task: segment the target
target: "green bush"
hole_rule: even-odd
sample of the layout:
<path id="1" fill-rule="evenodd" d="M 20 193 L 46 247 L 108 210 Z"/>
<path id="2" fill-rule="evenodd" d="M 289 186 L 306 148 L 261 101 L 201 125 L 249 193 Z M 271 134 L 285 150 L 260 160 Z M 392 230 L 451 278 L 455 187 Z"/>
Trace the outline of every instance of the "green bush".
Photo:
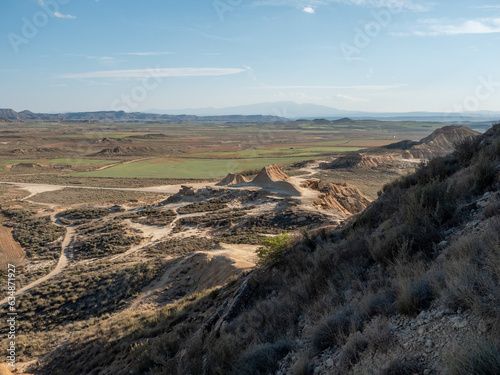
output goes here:
<path id="1" fill-rule="evenodd" d="M 291 245 L 292 239 L 290 235 L 285 232 L 273 237 L 264 239 L 262 242 L 262 247 L 256 250 L 257 255 L 259 264 L 274 264 L 280 262 L 283 258 L 284 251 Z"/>

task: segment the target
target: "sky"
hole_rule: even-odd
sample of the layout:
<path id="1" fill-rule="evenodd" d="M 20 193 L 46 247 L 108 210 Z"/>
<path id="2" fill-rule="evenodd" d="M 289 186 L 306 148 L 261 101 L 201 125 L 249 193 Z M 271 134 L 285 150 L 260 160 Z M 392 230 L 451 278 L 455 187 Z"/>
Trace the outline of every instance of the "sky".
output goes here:
<path id="1" fill-rule="evenodd" d="M 219 108 L 265 102 L 293 101 L 299 103 L 312 103 L 347 110 L 391 112 L 424 111 L 452 112 L 486 110 L 500 111 L 500 6 L 498 0 L 419 1 L 415 0 L 65 0 L 0 0 L 0 108 L 38 112 L 66 112 L 112 110 L 138 111 L 212 107 Z"/>

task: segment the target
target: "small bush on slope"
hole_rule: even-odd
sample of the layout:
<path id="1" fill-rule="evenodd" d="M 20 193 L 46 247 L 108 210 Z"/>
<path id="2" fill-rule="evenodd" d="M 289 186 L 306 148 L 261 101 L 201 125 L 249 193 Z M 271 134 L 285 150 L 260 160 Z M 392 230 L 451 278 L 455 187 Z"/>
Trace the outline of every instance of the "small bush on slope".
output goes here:
<path id="1" fill-rule="evenodd" d="M 271 265 L 277 263 L 283 259 L 284 251 L 290 247 L 292 239 L 291 236 L 286 233 L 283 233 L 276 236 L 264 239 L 262 242 L 263 246 L 256 250 L 260 265 Z"/>

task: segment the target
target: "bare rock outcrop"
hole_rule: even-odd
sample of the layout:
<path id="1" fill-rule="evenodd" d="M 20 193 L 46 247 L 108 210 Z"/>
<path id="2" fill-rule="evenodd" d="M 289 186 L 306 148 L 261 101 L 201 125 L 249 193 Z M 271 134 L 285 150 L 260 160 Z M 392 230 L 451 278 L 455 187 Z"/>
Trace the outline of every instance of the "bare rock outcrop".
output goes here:
<path id="1" fill-rule="evenodd" d="M 349 216 L 363 211 L 372 201 L 367 197 L 354 185 L 346 183 L 340 184 L 328 183 L 324 185 L 321 181 L 311 180 L 305 184 L 311 189 L 320 191 L 322 193 L 314 203 L 317 206 L 323 209 L 332 209 L 338 211 L 343 214 Z"/>
<path id="2" fill-rule="evenodd" d="M 370 156 L 358 153 L 350 153 L 352 154 L 345 155 L 338 158 L 329 163 L 324 163 L 320 164 L 320 168 L 329 169 L 351 168 L 355 168 L 374 169 L 379 167 L 384 166 L 388 167 L 393 166 L 400 164 L 395 157 L 391 155 L 383 156 Z"/>

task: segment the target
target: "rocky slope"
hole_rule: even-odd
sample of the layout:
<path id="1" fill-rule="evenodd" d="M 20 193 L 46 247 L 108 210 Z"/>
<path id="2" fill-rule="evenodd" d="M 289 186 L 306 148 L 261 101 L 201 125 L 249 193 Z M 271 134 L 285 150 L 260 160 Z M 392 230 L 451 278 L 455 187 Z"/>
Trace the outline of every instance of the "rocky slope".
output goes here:
<path id="1" fill-rule="evenodd" d="M 397 158 L 392 155 L 378 156 L 371 156 L 358 153 L 352 153 L 340 157 L 328 163 L 321 163 L 319 168 L 327 169 L 350 168 L 361 168 L 374 169 L 378 168 L 382 166 L 389 167 L 398 167 L 401 163 Z"/>
<path id="2" fill-rule="evenodd" d="M 403 159 L 420 159 L 429 160 L 435 157 L 443 156 L 447 155 L 453 151 L 455 144 L 479 134 L 475 131 L 463 126 L 447 126 L 436 130 L 428 136 L 418 141 L 405 140 L 376 149 L 371 150 L 374 155 L 371 155 L 370 151 L 366 153 L 360 153 L 354 152 L 337 158 L 330 162 L 320 164 L 320 168 L 327 169 L 341 169 L 348 168 L 357 169 L 406 168 L 414 166 L 411 162 Z M 385 155 L 380 155 L 380 150 L 390 150 L 392 153 Z"/>
<path id="3" fill-rule="evenodd" d="M 329 183 L 325 184 L 320 181 L 311 180 L 306 182 L 307 187 L 321 192 L 322 193 L 314 203 L 318 207 L 322 209 L 331 209 L 339 212 L 347 216 L 351 216 L 364 210 L 371 202 L 371 200 L 359 191 L 357 187 L 351 184 L 346 183 L 340 184 Z"/>
<path id="4" fill-rule="evenodd" d="M 417 142 L 407 141 L 402 141 L 385 147 L 392 150 L 398 149 L 402 151 L 402 157 L 410 159 L 414 158 L 419 159 L 429 159 L 440 156 L 444 156 L 452 152 L 456 143 L 460 142 L 469 137 L 477 136 L 479 133 L 463 126 L 448 126 L 435 130 L 433 133 Z"/>

